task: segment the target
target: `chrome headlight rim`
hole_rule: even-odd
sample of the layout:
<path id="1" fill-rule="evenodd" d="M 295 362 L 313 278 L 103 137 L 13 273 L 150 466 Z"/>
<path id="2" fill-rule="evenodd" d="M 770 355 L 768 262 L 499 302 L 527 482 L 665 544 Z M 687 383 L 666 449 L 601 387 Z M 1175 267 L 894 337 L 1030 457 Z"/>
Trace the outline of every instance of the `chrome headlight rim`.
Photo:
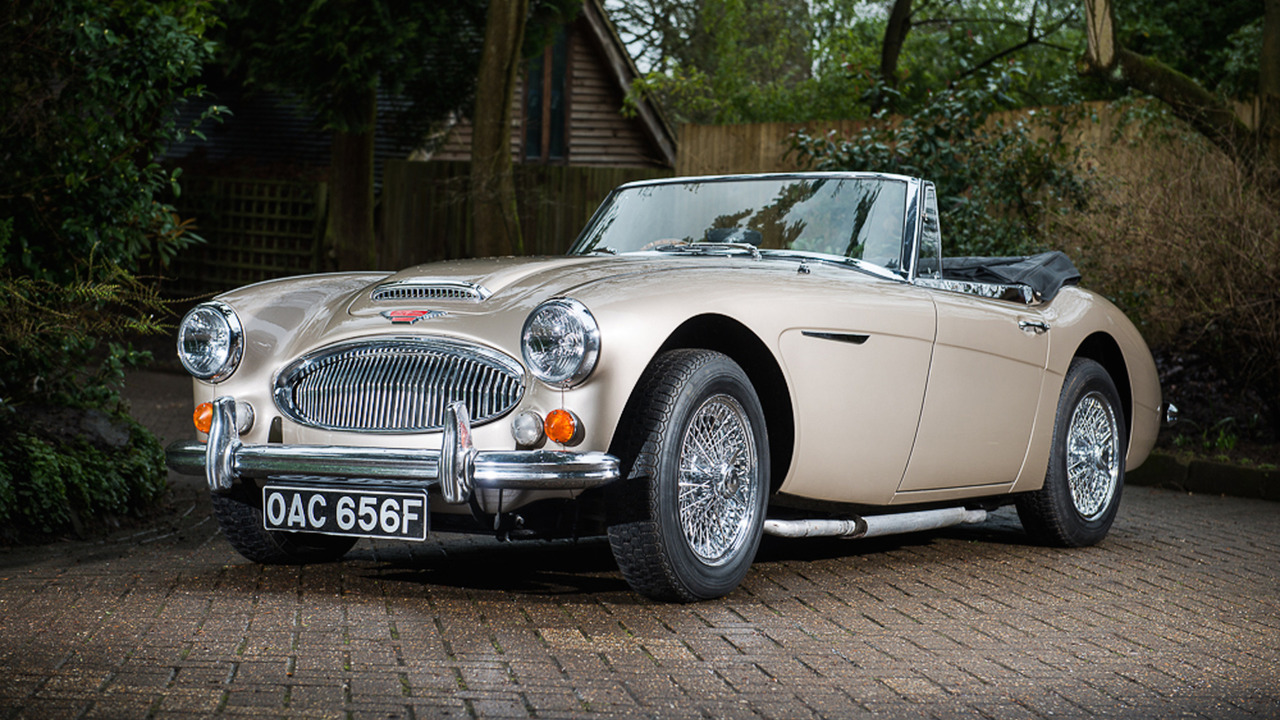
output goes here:
<path id="1" fill-rule="evenodd" d="M 601 335 L 597 321 L 585 304 L 573 298 L 559 297 L 542 302 L 527 317 L 521 332 L 521 354 L 531 374 L 545 384 L 558 389 L 567 389 L 581 384 L 593 371 L 598 361 L 601 345 Z M 539 322 L 543 322 L 547 312 L 563 313 L 563 317 L 577 324 L 573 331 L 582 334 L 579 355 L 566 370 L 553 372 L 539 363 L 536 352 L 531 345 L 532 332 Z"/>
<path id="2" fill-rule="evenodd" d="M 179 326 L 177 337 L 177 351 L 178 357 L 183 366 L 193 377 L 207 382 L 216 383 L 228 378 L 237 370 L 244 353 L 244 335 L 242 323 L 233 308 L 221 301 L 208 301 L 193 307 L 184 317 Z M 184 346 L 184 339 L 190 328 L 189 323 L 202 314 L 210 315 L 225 324 L 228 336 L 225 356 L 213 365 L 212 369 L 206 369 L 205 364 L 197 365 L 191 360 Z"/>

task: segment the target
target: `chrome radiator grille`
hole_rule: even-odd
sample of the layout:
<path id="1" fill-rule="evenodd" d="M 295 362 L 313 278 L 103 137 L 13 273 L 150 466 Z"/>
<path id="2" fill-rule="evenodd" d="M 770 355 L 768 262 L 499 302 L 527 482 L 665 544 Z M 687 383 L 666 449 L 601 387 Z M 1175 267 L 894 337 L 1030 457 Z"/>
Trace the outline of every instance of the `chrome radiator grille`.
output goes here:
<path id="1" fill-rule="evenodd" d="M 523 368 L 517 361 L 499 352 L 479 346 L 440 338 L 396 338 L 345 343 L 316 351 L 287 366 L 277 379 L 274 392 L 277 406 L 288 418 L 307 426 L 332 430 L 395 433 L 434 431 L 443 428 L 446 407 L 453 401 L 465 402 L 476 426 L 503 416 L 517 405 L 524 392 Z"/>

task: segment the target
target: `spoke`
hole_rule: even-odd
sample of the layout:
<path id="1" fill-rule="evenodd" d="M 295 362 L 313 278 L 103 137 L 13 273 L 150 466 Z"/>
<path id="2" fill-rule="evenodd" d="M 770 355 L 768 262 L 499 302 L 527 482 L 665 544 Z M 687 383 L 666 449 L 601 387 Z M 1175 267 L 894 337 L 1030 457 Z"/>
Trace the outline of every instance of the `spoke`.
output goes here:
<path id="1" fill-rule="evenodd" d="M 718 395 L 707 399 L 693 414 L 681 443 L 677 497 L 680 521 L 691 550 L 702 560 L 711 564 L 726 562 L 747 539 L 760 490 L 754 482 L 755 447 L 746 413 L 736 399 L 726 395 Z"/>
<path id="2" fill-rule="evenodd" d="M 1087 395 L 1079 402 L 1073 412 L 1068 429 L 1067 446 L 1067 467 L 1068 485 L 1075 508 L 1086 519 L 1096 518 L 1105 512 L 1113 495 L 1119 474 L 1117 423 L 1113 409 L 1101 394 L 1095 392 Z"/>

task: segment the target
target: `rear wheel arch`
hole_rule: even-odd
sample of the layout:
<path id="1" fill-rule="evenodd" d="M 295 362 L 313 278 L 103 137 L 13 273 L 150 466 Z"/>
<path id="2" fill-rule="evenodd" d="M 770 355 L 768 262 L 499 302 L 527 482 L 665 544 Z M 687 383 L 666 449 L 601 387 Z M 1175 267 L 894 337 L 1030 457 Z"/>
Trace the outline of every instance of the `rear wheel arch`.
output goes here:
<path id="1" fill-rule="evenodd" d="M 789 388 L 781 368 L 766 344 L 753 332 L 740 322 L 724 315 L 708 314 L 691 318 L 675 329 L 655 352 L 654 359 L 671 350 L 680 349 L 705 349 L 723 353 L 739 365 L 747 375 L 758 396 L 768 424 L 770 463 L 771 493 L 777 490 L 785 479 L 794 451 L 794 419 Z M 613 444 L 615 450 L 625 429 L 620 425 L 615 433 Z M 629 409 L 635 401 L 634 396 L 628 402 Z"/>
<path id="2" fill-rule="evenodd" d="M 1087 337 L 1076 350 L 1073 358 L 1086 358 L 1099 363 L 1110 376 L 1119 395 L 1122 407 L 1125 436 L 1132 439 L 1133 395 L 1128 366 L 1119 344 L 1109 334 L 1099 331 Z"/>

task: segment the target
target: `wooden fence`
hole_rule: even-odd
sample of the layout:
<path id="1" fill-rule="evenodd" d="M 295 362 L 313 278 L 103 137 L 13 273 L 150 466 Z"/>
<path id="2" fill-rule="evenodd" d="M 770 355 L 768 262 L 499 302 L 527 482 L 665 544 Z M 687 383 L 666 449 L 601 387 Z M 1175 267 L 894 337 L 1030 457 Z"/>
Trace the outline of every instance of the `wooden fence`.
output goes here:
<path id="1" fill-rule="evenodd" d="M 169 275 L 177 277 L 167 285 L 169 294 L 189 297 L 223 291 L 262 280 L 331 269 L 325 241 L 327 187 L 324 183 L 200 177 L 185 175 L 178 213 L 195 220 L 196 230 L 207 242 L 180 253 Z M 469 163 L 390 161 L 385 166 L 378 243 L 378 269 L 396 270 L 423 262 L 464 257 L 470 244 Z M 671 170 L 639 168 L 583 167 L 517 165 L 515 175 L 525 254 L 563 254 L 609 191 L 623 182 L 671 175 Z"/>
<path id="2" fill-rule="evenodd" d="M 179 254 L 171 272 L 177 279 L 168 286 L 170 293 L 187 297 L 230 289 L 261 280 L 317 271 L 324 268 L 323 241 L 325 226 L 327 189 L 325 183 L 315 182 L 217 178 L 183 176 L 183 194 L 177 203 L 180 215 L 195 219 L 195 231 L 207 241 Z"/>
<path id="3" fill-rule="evenodd" d="M 708 175 L 765 172 L 782 172 L 802 169 L 795 155 L 788 152 L 790 145 L 789 137 L 797 130 L 804 129 L 810 133 L 824 134 L 833 129 L 840 135 L 849 135 L 866 126 L 868 121 L 840 120 L 803 123 L 767 123 L 728 125 L 696 125 L 684 124 L 679 127 L 679 147 L 676 170 L 677 175 Z"/>
<path id="4" fill-rule="evenodd" d="M 838 120 L 800 123 L 787 122 L 729 125 L 680 125 L 679 130 L 679 150 L 676 167 L 676 175 L 695 175 L 794 171 L 802 169 L 797 156 L 791 152 L 791 136 L 800 128 L 812 135 L 824 135 L 832 130 L 840 138 L 853 135 L 876 120 Z M 1102 102 L 1091 102 L 1081 108 L 1088 122 L 1076 122 L 1068 142 L 1097 146 L 1106 142 L 1122 119 L 1121 113 Z M 991 126 L 1002 122 L 1008 124 L 1046 111 L 1042 109 L 1021 109 L 992 114 L 988 121 Z"/>
<path id="5" fill-rule="evenodd" d="M 446 161 L 388 161 L 384 169 L 379 264 L 383 269 L 397 269 L 418 263 L 464 257 L 471 238 L 469 195 L 469 163 Z M 514 174 L 525 255 L 563 254 L 613 187 L 626 182 L 672 175 L 670 170 L 652 168 L 516 165 Z"/>

